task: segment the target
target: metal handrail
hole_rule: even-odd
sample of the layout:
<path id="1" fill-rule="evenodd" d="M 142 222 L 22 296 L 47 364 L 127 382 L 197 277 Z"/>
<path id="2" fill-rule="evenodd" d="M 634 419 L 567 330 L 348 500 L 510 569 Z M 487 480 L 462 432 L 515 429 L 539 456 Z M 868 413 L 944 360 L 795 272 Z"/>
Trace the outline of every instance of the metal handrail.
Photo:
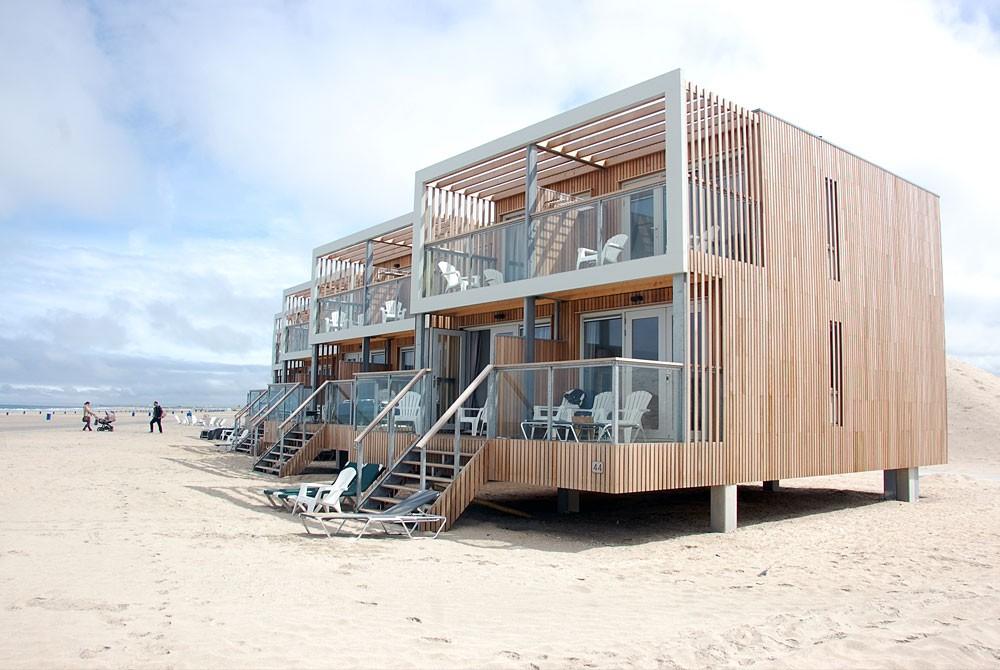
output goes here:
<path id="1" fill-rule="evenodd" d="M 392 370 L 384 370 L 380 371 L 356 372 L 354 375 L 355 379 L 390 375 L 403 376 L 410 374 L 415 374 L 420 370 L 402 370 L 398 371 Z"/>
<path id="2" fill-rule="evenodd" d="M 426 445 L 455 414 L 483 382 L 494 370 L 494 364 L 488 364 L 433 425 L 416 443 L 413 448 L 420 449 L 420 489 L 426 488 Z M 460 422 L 456 421 L 454 425 L 453 466 L 453 480 L 458 478 L 460 467 L 461 448 L 460 431 Z"/>
<path id="3" fill-rule="evenodd" d="M 238 411 L 234 417 L 234 426 L 242 416 L 249 411 L 250 407 L 251 407 L 264 395 L 268 392 L 267 388 L 262 390 L 260 390 L 259 394 L 248 402 L 243 408 Z M 251 390 L 250 393 L 254 393 L 254 390 Z"/>
<path id="4" fill-rule="evenodd" d="M 357 469 L 358 474 L 356 480 L 356 507 L 360 508 L 363 493 L 362 486 L 364 464 L 364 448 L 363 439 L 393 410 L 400 401 L 413 387 L 422 378 L 432 370 L 428 368 L 424 368 L 416 371 L 413 378 L 400 390 L 362 431 L 354 439 L 355 446 Z M 391 461 L 391 457 L 386 460 Z"/>
<path id="5" fill-rule="evenodd" d="M 301 382 L 296 382 L 281 395 L 278 400 L 259 412 L 250 419 L 247 426 L 251 431 L 250 439 L 252 440 L 255 449 L 257 445 L 256 438 L 256 430 L 261 421 L 265 420 L 268 415 L 272 412 L 292 393 L 298 388 L 302 386 Z"/>
<path id="6" fill-rule="evenodd" d="M 529 368 L 566 367 L 589 367 L 618 364 L 641 365 L 652 367 L 683 369 L 683 363 L 672 361 L 662 361 L 616 357 L 607 357 L 609 358 L 581 359 L 559 361 L 501 364 L 494 365 L 496 369 L 500 370 Z"/>
<path id="7" fill-rule="evenodd" d="M 350 380 L 327 380 L 316 389 L 279 425 L 278 432 L 278 437 L 275 443 L 279 448 L 279 461 L 283 459 L 284 455 L 284 441 L 287 436 L 299 423 L 299 416 L 328 385 L 337 385 L 343 383 L 351 383 Z M 266 453 L 261 454 L 254 466 L 263 461 L 264 457 L 274 449 L 273 448 Z M 294 421 L 294 424 L 288 425 Z"/>
<path id="8" fill-rule="evenodd" d="M 422 369 L 415 372 L 414 377 L 400 390 L 362 431 L 355 438 L 356 445 L 373 430 L 378 426 L 385 417 L 398 403 L 402 398 L 426 373 L 430 372 L 430 369 Z M 361 374 L 372 374 L 370 373 L 358 373 Z M 384 371 L 382 375 L 387 374 Z"/>

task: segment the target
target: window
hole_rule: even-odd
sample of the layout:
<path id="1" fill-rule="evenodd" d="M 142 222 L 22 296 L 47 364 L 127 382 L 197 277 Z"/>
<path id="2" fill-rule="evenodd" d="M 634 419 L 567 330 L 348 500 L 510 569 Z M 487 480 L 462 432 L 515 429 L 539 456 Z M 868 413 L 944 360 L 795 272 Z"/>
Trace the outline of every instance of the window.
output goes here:
<path id="1" fill-rule="evenodd" d="M 406 347 L 399 350 L 399 370 L 415 370 L 415 347 Z"/>
<path id="2" fill-rule="evenodd" d="M 552 329 L 550 321 L 536 321 L 534 329 L 534 339 L 542 339 L 547 340 L 552 339 Z M 523 323 L 519 323 L 517 333 L 519 337 L 524 337 L 524 328 Z"/>
<path id="3" fill-rule="evenodd" d="M 386 361 L 385 350 L 372 350 L 370 353 L 370 363 L 384 364 Z M 358 351 L 353 352 L 345 352 L 342 357 L 343 361 L 358 363 L 362 362 L 362 352 Z"/>
<path id="4" fill-rule="evenodd" d="M 827 255 L 829 279 L 840 282 L 839 216 L 839 194 L 837 181 L 830 178 L 824 178 L 826 231 L 827 235 Z"/>
<path id="5" fill-rule="evenodd" d="M 832 425 L 843 426 L 843 377 L 842 354 L 842 323 L 837 321 L 831 321 L 829 327 L 829 354 L 830 376 L 830 416 Z"/>

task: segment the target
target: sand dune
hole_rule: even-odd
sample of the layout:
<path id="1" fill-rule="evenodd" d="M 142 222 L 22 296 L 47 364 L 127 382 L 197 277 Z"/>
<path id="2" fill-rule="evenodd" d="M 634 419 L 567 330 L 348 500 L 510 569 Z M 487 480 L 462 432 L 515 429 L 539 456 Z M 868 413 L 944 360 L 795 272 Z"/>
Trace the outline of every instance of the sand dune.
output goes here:
<path id="1" fill-rule="evenodd" d="M 115 434 L 80 433 L 78 421 L 56 419 L 47 430 L 29 430 L 31 417 L 0 417 L 0 448 L 5 468 L 0 536 L 0 667 L 482 667 L 515 668 L 641 667 L 923 668 L 1000 666 L 1000 427 L 1000 379 L 964 364 L 949 361 L 951 464 L 924 473 L 919 505 L 880 501 L 880 473 L 791 481 L 776 495 L 751 486 L 740 489 L 740 530 L 728 536 L 707 533 L 708 505 L 704 491 L 622 497 L 584 496 L 581 515 L 557 517 L 551 492 L 495 487 L 488 495 L 532 514 L 532 520 L 513 517 L 473 506 L 453 531 L 430 543 L 370 538 L 360 542 L 306 536 L 289 516 L 269 511 L 257 491 L 265 480 L 248 474 L 246 456 L 220 454 L 194 437 L 196 430 L 168 424 L 166 435 L 149 435 L 141 418 L 123 418 Z"/>

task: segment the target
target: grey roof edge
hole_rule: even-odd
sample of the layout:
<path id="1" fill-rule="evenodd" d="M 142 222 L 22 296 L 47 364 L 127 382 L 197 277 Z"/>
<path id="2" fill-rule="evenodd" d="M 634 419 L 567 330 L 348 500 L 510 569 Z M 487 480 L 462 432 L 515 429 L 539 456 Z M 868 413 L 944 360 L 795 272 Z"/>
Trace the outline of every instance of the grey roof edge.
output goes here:
<path id="1" fill-rule="evenodd" d="M 307 290 L 311 288 L 313 284 L 313 280 L 309 280 L 292 286 L 284 289 L 282 296 L 286 297 L 293 294 Z"/>
<path id="2" fill-rule="evenodd" d="M 884 167 L 818 135 L 802 127 L 764 109 L 758 108 L 753 112 L 767 115 L 812 137 L 830 146 L 870 165 L 940 199 L 941 196 L 937 193 L 910 180 Z"/>
<path id="3" fill-rule="evenodd" d="M 663 94 L 672 78 L 680 76 L 680 69 L 676 69 L 601 97 L 550 117 L 418 170 L 416 174 L 417 181 L 422 184 L 473 164 L 493 158 L 592 119 L 627 107 L 643 100 Z"/>
<path id="4" fill-rule="evenodd" d="M 338 250 L 349 247 L 360 242 L 389 233 L 412 224 L 414 220 L 413 212 L 408 212 L 394 218 L 358 231 L 349 235 L 314 248 L 312 254 L 314 259 Z"/>

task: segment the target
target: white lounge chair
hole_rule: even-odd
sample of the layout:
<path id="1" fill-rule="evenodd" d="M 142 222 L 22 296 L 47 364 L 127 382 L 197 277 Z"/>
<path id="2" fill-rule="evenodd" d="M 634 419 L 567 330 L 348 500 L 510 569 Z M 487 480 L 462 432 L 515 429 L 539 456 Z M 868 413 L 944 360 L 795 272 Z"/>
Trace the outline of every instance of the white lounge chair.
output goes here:
<path id="1" fill-rule="evenodd" d="M 484 284 L 487 286 L 492 286 L 499 285 L 504 283 L 504 277 L 502 273 L 495 269 L 484 269 L 483 274 Z"/>
<path id="2" fill-rule="evenodd" d="M 619 413 L 619 438 L 624 430 L 624 442 L 631 442 L 632 433 L 634 429 L 636 440 L 643 433 L 642 418 L 647 411 L 652 398 L 652 393 L 642 390 L 637 390 L 628 394 Z M 612 439 L 613 424 L 610 418 L 603 426 L 597 439 Z"/>
<path id="3" fill-rule="evenodd" d="M 174 414 L 173 415 L 178 425 L 179 424 L 180 425 L 184 423 L 180 415 Z"/>
<path id="4" fill-rule="evenodd" d="M 445 291 L 451 291 L 458 290 L 463 291 L 467 290 L 470 284 L 469 279 L 461 275 L 457 269 L 451 264 L 441 260 L 438 264 L 438 268 L 442 275 L 446 283 Z"/>
<path id="5" fill-rule="evenodd" d="M 355 479 L 357 472 L 354 467 L 347 467 L 340 471 L 333 485 L 319 485 L 302 483 L 298 493 L 287 498 L 287 500 L 292 506 L 292 515 L 300 512 L 311 513 L 320 508 L 332 509 L 337 512 L 341 512 L 340 498 Z"/>
<path id="6" fill-rule="evenodd" d="M 386 300 L 385 305 L 380 308 L 382 316 L 382 321 L 385 322 L 396 321 L 405 318 L 406 309 L 403 305 L 401 301 L 395 300 Z"/>
<path id="7" fill-rule="evenodd" d="M 388 534 L 390 526 L 399 526 L 408 538 L 415 539 L 414 532 L 421 524 L 434 523 L 439 524 L 431 538 L 438 536 L 447 520 L 445 516 L 425 513 L 420 510 L 434 503 L 439 495 L 439 491 L 429 490 L 421 490 L 415 492 L 402 501 L 381 512 L 365 513 L 304 513 L 299 515 L 307 533 L 311 533 L 309 521 L 319 523 L 328 537 L 338 534 L 348 521 L 356 521 L 363 524 L 355 539 L 360 539 L 374 524 Z M 329 524 L 338 524 L 332 533 Z"/>
<path id="8" fill-rule="evenodd" d="M 592 264 L 597 265 L 603 265 L 617 263 L 628 241 L 628 235 L 624 234 L 619 234 L 610 238 L 604 245 L 600 254 L 595 250 L 582 247 L 578 249 L 578 254 L 576 268 L 579 269 L 584 266 Z"/>
<path id="9" fill-rule="evenodd" d="M 224 447 L 229 451 L 233 451 L 241 444 L 250 437 L 250 433 L 249 429 L 244 428 L 241 432 L 237 433 L 234 431 L 230 436 L 229 440 L 220 444 L 219 447 Z"/>

